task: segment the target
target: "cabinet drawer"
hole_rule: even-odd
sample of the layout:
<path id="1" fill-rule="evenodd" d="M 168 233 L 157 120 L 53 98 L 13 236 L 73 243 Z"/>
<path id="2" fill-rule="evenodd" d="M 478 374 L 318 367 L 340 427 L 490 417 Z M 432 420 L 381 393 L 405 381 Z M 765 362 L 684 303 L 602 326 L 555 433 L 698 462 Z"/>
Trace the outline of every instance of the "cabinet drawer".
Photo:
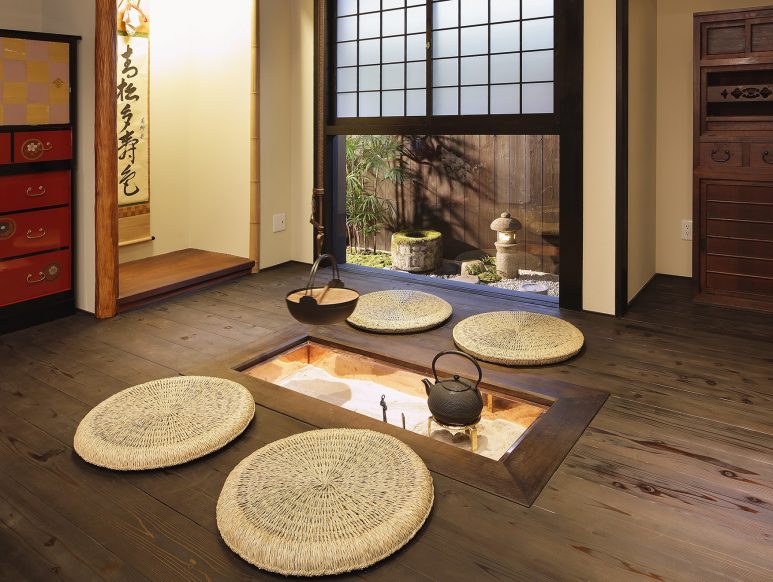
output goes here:
<path id="1" fill-rule="evenodd" d="M 11 152 L 10 137 L 10 133 L 0 133 L 0 164 L 9 164 L 11 161 Z"/>
<path id="2" fill-rule="evenodd" d="M 719 201 L 752 203 L 757 204 L 773 203 L 773 184 L 769 185 L 756 183 L 733 183 L 709 182 L 705 184 L 705 200 L 708 202 Z"/>
<path id="3" fill-rule="evenodd" d="M 72 139 L 70 130 L 57 130 L 51 131 L 18 132 L 14 134 L 14 163 L 26 163 L 44 161 L 67 160 L 72 158 Z"/>
<path id="4" fill-rule="evenodd" d="M 766 295 L 773 295 L 773 279 L 760 277 L 744 276 L 708 272 L 706 278 L 706 288 L 712 290 L 730 292 L 736 292 Z"/>
<path id="5" fill-rule="evenodd" d="M 742 167 L 743 163 L 742 146 L 740 143 L 702 143 L 700 146 L 700 160 L 701 166 L 713 168 L 732 167 Z"/>
<path id="6" fill-rule="evenodd" d="M 706 219 L 706 232 L 707 236 L 713 236 L 752 240 L 773 241 L 773 223 L 757 221 L 742 221 L 726 219 Z"/>
<path id="7" fill-rule="evenodd" d="M 769 170 L 773 171 L 773 144 L 768 144 L 752 143 L 750 146 L 750 159 L 749 161 L 750 167 L 762 170 Z"/>
<path id="8" fill-rule="evenodd" d="M 0 259 L 49 250 L 57 249 L 70 246 L 70 207 L 61 208 L 11 214 L 0 216 Z"/>
<path id="9" fill-rule="evenodd" d="M 32 174 L 24 174 L 0 177 L 0 213 L 51 206 L 69 204 L 71 192 L 71 180 L 70 171 L 43 172 Z"/>
<path id="10" fill-rule="evenodd" d="M 65 250 L 12 260 L 0 262 L 0 279 L 3 283 L 0 287 L 0 307 L 61 292 L 71 289 L 71 267 L 70 250 Z"/>
<path id="11" fill-rule="evenodd" d="M 752 203 L 738 202 L 708 201 L 706 205 L 706 215 L 708 219 L 722 219 L 773 223 L 773 203 Z"/>
<path id="12" fill-rule="evenodd" d="M 712 273 L 767 278 L 773 280 L 773 261 L 762 259 L 722 256 L 708 254 L 707 257 L 707 271 Z"/>
<path id="13" fill-rule="evenodd" d="M 756 258 L 773 260 L 773 241 L 747 240 L 708 237 L 706 251 L 708 254 L 732 256 L 746 258 Z"/>

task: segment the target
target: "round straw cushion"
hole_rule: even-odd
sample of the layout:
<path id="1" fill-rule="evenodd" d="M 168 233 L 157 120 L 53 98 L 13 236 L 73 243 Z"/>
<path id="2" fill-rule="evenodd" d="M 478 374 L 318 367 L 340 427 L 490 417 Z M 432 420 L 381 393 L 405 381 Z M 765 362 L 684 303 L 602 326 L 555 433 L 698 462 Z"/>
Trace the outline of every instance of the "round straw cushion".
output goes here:
<path id="1" fill-rule="evenodd" d="M 354 327 L 376 333 L 391 334 L 410 333 L 424 331 L 437 327 L 449 319 L 453 312 L 451 305 L 439 297 L 424 292 L 408 290 L 386 290 L 367 294 L 360 297 L 358 305 L 347 321 Z"/>
<path id="2" fill-rule="evenodd" d="M 428 517 L 433 501 L 432 476 L 418 455 L 405 444 L 391 436 L 367 430 L 329 429 L 305 432 L 266 445 L 241 462 L 227 478 L 217 504 L 217 524 L 225 543 L 242 558 L 262 569 L 290 576 L 317 576 L 343 573 L 364 568 L 389 556 L 405 545 L 416 533 Z"/>
<path id="3" fill-rule="evenodd" d="M 137 470 L 158 468 L 181 464 L 219 449 L 238 436 L 248 425 L 254 415 L 255 407 L 254 399 L 248 390 L 239 384 L 225 379 L 196 376 L 181 376 L 152 381 L 123 390 L 105 400 L 90 411 L 78 426 L 74 439 L 74 449 L 84 460 L 95 465 L 117 470 Z"/>
<path id="4" fill-rule="evenodd" d="M 552 316 L 527 312 L 504 311 L 479 314 L 465 319 L 454 327 L 453 336 L 456 345 L 465 352 L 481 360 L 499 364 L 515 366 L 542 365 L 560 362 L 571 358 L 581 350 L 584 340 L 583 334 L 572 324 Z"/>

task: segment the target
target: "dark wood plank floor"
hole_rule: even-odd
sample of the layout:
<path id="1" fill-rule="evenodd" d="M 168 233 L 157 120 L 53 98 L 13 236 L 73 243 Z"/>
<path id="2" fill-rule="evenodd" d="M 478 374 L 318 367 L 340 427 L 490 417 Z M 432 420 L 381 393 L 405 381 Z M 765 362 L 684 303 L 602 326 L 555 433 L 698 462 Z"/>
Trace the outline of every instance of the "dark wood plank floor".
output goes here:
<path id="1" fill-rule="evenodd" d="M 582 313 L 560 312 L 585 332 L 588 346 L 581 358 L 562 365 L 512 373 L 552 377 L 611 392 L 611 397 L 530 509 L 435 474 L 436 502 L 428 523 L 412 543 L 393 558 L 346 579 L 405 580 L 773 580 L 773 317 L 691 304 L 688 281 L 663 276 L 650 285 L 623 320 Z M 221 452 L 181 467 L 143 473 L 117 473 L 94 468 L 81 461 L 72 451 L 74 428 L 90 407 L 119 390 L 136 383 L 183 372 L 291 324 L 282 302 L 285 290 L 304 285 L 308 267 L 290 265 L 99 322 L 84 314 L 0 337 L 0 579 L 223 580 L 272 578 L 241 561 L 220 542 L 215 521 L 215 502 L 228 472 L 243 458 L 263 444 L 311 427 L 258 405 L 255 422 L 241 438 Z M 451 325 L 467 315 L 485 310 L 520 308 L 514 302 L 434 289 L 455 305 L 453 323 L 424 335 L 406 339 L 426 353 L 451 347 Z M 414 284 L 346 274 L 348 284 L 363 291 Z"/>

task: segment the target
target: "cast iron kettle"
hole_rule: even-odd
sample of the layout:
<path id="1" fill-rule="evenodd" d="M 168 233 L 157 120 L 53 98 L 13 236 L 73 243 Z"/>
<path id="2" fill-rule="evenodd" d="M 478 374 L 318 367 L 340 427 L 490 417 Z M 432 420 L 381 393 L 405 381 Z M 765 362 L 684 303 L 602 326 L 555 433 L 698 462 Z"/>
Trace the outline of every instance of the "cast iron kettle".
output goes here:
<path id="1" fill-rule="evenodd" d="M 475 424 L 479 421 L 483 407 L 483 398 L 478 388 L 482 377 L 482 371 L 476 359 L 463 352 L 451 350 L 438 353 L 432 361 L 432 370 L 435 381 L 434 385 L 430 380 L 423 379 L 428 399 L 428 406 L 435 420 L 442 424 L 456 426 L 466 426 Z M 478 372 L 478 378 L 475 382 L 462 378 L 458 375 L 454 375 L 452 379 L 439 381 L 436 370 L 436 362 L 443 356 L 452 354 L 462 356 L 473 362 Z"/>

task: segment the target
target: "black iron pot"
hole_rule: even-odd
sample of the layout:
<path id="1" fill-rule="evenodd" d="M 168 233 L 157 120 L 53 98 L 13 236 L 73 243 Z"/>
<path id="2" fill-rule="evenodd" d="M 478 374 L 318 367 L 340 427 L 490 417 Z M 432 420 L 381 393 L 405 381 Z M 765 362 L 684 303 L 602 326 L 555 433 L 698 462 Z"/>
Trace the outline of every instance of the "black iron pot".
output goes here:
<path id="1" fill-rule="evenodd" d="M 453 426 L 467 426 L 476 424 L 480 419 L 483 406 L 483 399 L 478 387 L 482 378 L 482 371 L 477 361 L 467 354 L 459 351 L 445 351 L 436 355 L 432 363 L 432 370 L 435 380 L 434 386 L 427 378 L 423 380 L 428 397 L 428 406 L 434 418 L 441 424 Z M 437 376 L 436 363 L 439 358 L 450 354 L 462 356 L 473 362 L 478 372 L 479 378 L 474 382 L 462 378 L 458 375 L 454 375 L 452 379 L 440 381 Z"/>
<path id="2" fill-rule="evenodd" d="M 317 259 L 312 267 L 307 287 L 290 291 L 286 297 L 286 304 L 291 315 L 299 322 L 311 325 L 325 325 L 337 323 L 346 320 L 353 312 L 356 307 L 359 297 L 359 293 L 351 289 L 347 289 L 339 277 L 339 272 L 335 257 L 328 254 L 323 254 Z M 314 281 L 319 265 L 327 258 L 331 264 L 333 272 L 333 279 L 325 287 L 314 287 Z"/>

